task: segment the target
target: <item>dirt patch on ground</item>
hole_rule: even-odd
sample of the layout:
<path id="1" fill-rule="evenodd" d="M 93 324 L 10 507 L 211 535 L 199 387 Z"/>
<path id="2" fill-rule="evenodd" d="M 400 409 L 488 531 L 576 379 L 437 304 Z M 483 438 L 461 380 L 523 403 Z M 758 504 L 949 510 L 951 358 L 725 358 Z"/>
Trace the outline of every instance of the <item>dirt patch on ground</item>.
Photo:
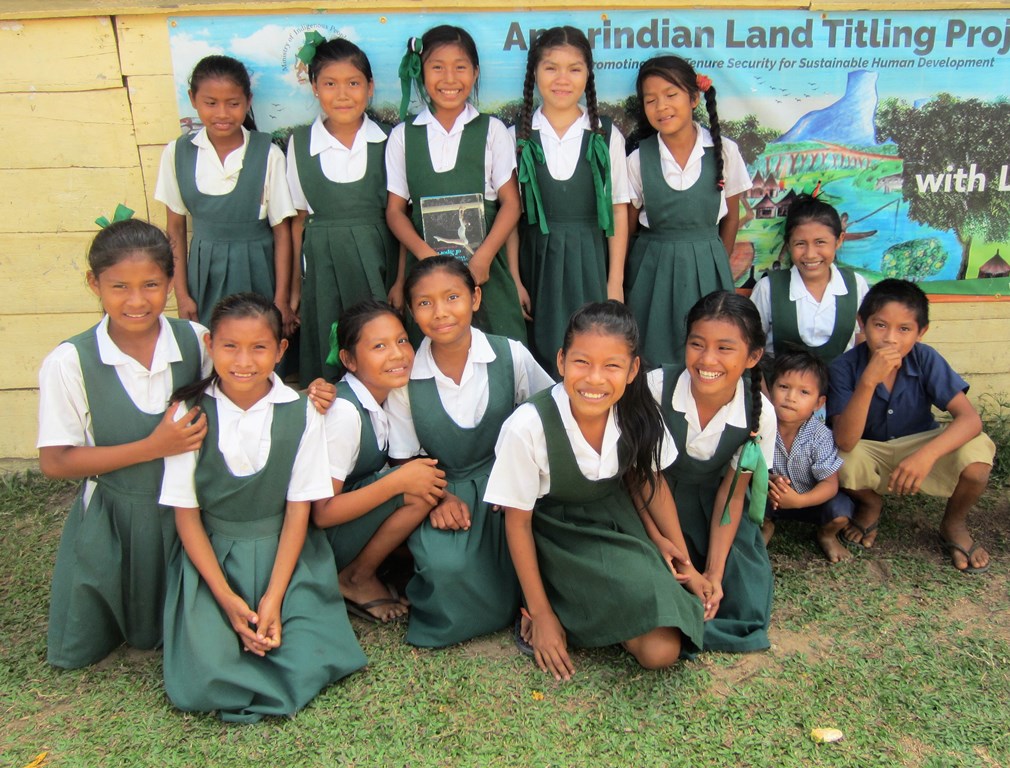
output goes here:
<path id="1" fill-rule="evenodd" d="M 162 653 L 161 649 L 155 650 L 141 650 L 124 645 L 113 651 L 106 657 L 92 667 L 96 670 L 103 670 L 113 668 L 127 668 L 137 666 L 147 666 L 154 660 L 160 658 Z"/>
<path id="2" fill-rule="evenodd" d="M 463 655 L 470 658 L 494 659 L 511 658 L 518 653 L 512 638 L 511 634 L 497 633 L 469 641 L 459 648 Z"/>

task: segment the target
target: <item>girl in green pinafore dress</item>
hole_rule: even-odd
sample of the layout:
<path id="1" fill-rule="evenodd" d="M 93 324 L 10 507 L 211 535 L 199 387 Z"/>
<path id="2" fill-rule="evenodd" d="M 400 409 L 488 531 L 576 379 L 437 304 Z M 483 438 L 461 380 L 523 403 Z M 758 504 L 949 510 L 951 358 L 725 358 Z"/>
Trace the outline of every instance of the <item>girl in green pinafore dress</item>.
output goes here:
<path id="1" fill-rule="evenodd" d="M 637 328 L 628 308 L 615 301 L 588 304 L 573 315 L 557 359 L 564 381 L 519 407 L 502 428 L 484 501 L 505 507 L 507 538 L 531 619 L 520 630 L 532 646 L 539 667 L 559 679 L 568 679 L 574 671 L 567 645 L 591 647 L 620 643 L 647 669 L 671 666 L 682 653 L 701 649 L 703 612 L 712 585 L 690 564 L 673 502 L 659 469 L 673 461 L 672 445 L 640 369 Z"/>
<path id="2" fill-rule="evenodd" d="M 741 653 L 769 648 L 768 629 L 772 598 L 772 571 L 761 532 L 768 485 L 768 467 L 772 466 L 776 429 L 773 407 L 760 392 L 760 377 L 754 368 L 762 356 L 765 341 L 758 314 L 750 301 L 731 292 L 713 292 L 697 303 L 689 312 L 685 365 L 667 365 L 649 373 L 649 385 L 676 445 L 678 457 L 664 472 L 677 505 L 689 556 L 714 586 L 713 606 L 706 614 L 703 649 Z M 751 499 L 744 510 L 748 488 Z"/>
<path id="3" fill-rule="evenodd" d="M 734 283 L 727 254 L 733 250 L 739 224 L 739 197 L 752 184 L 736 144 L 722 137 L 716 108 L 715 90 L 708 78 L 697 74 L 688 62 L 674 56 L 659 56 L 642 63 L 636 85 L 642 108 L 639 133 L 647 136 L 627 160 L 631 203 L 629 229 L 633 236 L 640 227 L 629 252 L 625 299 L 635 315 L 643 338 L 643 356 L 650 366 L 683 362 L 686 313 L 699 298 L 715 290 L 732 290 Z M 691 120 L 704 92 L 710 125 L 708 130 Z"/>
<path id="4" fill-rule="evenodd" d="M 392 129 L 386 155 L 388 200 L 386 214 L 389 227 L 408 252 L 406 273 L 419 261 L 439 253 L 424 240 L 420 202 L 425 197 L 482 194 L 484 200 L 485 238 L 470 256 L 461 254 L 482 290 L 483 300 L 473 323 L 483 331 L 526 342 L 526 330 L 515 279 L 507 263 L 504 246 L 519 218 L 521 205 L 516 177 L 515 148 L 504 125 L 496 118 L 478 112 L 469 100 L 479 76 L 479 59 L 475 44 L 469 33 L 458 27 L 443 25 L 429 29 L 421 39 L 411 38 L 400 69 L 405 96 L 401 106 L 401 120 L 406 114 L 412 81 L 430 106 Z"/>
<path id="5" fill-rule="evenodd" d="M 173 388 L 196 381 L 210 364 L 202 358 L 202 326 L 162 315 L 171 287 L 174 265 L 170 244 L 162 231 L 141 220 L 114 222 L 97 235 L 89 251 L 88 285 L 100 298 L 106 315 L 99 324 L 63 343 L 45 358 L 40 371 L 39 463 L 46 476 L 84 480 L 66 520 L 53 574 L 48 633 L 48 662 L 62 668 L 77 668 L 99 661 L 123 642 L 143 650 L 161 645 L 166 557 L 176 538 L 172 511 L 158 504 L 165 456 L 198 448 L 206 431 L 206 418 L 193 408 L 179 423 L 165 413 Z"/>
<path id="6" fill-rule="evenodd" d="M 173 457 L 167 464 L 161 502 L 175 507 L 180 544 L 170 560 L 165 615 L 164 675 L 167 694 L 175 706 L 186 711 L 217 711 L 225 722 L 254 722 L 266 715 L 291 715 L 311 701 L 322 688 L 367 664 L 351 629 L 339 588 L 332 553 L 324 535 L 309 524 L 310 502 L 330 493 L 323 419 L 305 398 L 284 385 L 273 371 L 285 351 L 280 313 L 269 300 L 252 292 L 228 296 L 215 307 L 208 347 L 215 369 L 214 375 L 176 393 L 178 400 L 198 399 L 208 418 L 208 434 L 200 452 Z"/>
<path id="7" fill-rule="evenodd" d="M 406 641 L 423 647 L 442 647 L 502 628 L 515 616 L 520 592 L 505 541 L 503 516 L 482 501 L 499 429 L 517 404 L 554 383 L 518 341 L 486 334 L 469 325 L 482 297 L 467 266 L 452 257 L 438 256 L 420 262 L 406 280 L 405 295 L 415 321 L 426 336 L 419 347 L 408 386 L 391 392 L 386 403 L 390 422 L 389 453 L 392 460 L 411 459 L 423 450 L 446 474 L 445 495 L 407 542 L 415 561 L 415 573 L 406 587 L 411 609 Z"/>
<path id="8" fill-rule="evenodd" d="M 287 177 L 297 215 L 292 228 L 296 258 L 292 287 L 292 304 L 297 307 L 301 319 L 299 377 L 303 387 L 319 376 L 334 382 L 339 366 L 327 362 L 331 330 L 343 310 L 366 298 L 390 299 L 402 307 L 402 278 L 395 296 L 390 293 L 397 278 L 400 247 L 385 223 L 386 181 L 384 158 L 387 128 L 371 121 L 364 112 L 375 89 L 370 64 L 363 51 L 348 40 L 338 38 L 315 45 L 308 43 L 298 54 L 308 64 L 309 78 L 322 113 L 311 126 L 295 128 L 288 146 Z"/>
<path id="9" fill-rule="evenodd" d="M 251 109 L 251 84 L 245 65 L 231 57 L 211 55 L 198 62 L 190 78 L 190 100 L 204 127 L 196 133 L 184 135 L 164 148 L 154 198 L 167 205 L 167 228 L 179 269 L 174 283 L 180 316 L 208 324 L 215 305 L 222 297 L 250 290 L 271 299 L 282 313 L 286 335 L 293 332 L 296 322 L 290 303 L 292 263 L 290 217 L 296 216 L 286 181 L 283 151 L 272 144 L 270 135 L 256 131 Z M 187 249 L 187 214 L 193 219 L 192 241 Z"/>
<path id="10" fill-rule="evenodd" d="M 629 200 L 624 137 L 608 118 L 598 116 L 592 54 L 586 35 L 572 26 L 551 28 L 538 35 L 528 54 L 523 106 L 513 133 L 518 139 L 519 178 L 527 215 L 520 219 L 517 234 L 509 239 L 510 260 L 518 259 L 520 298 L 533 317 L 528 329 L 531 350 L 546 370 L 554 371 L 555 359 L 571 315 L 586 303 L 610 298 L 622 301 L 627 243 L 627 204 Z M 544 103 L 534 111 L 534 83 Z M 585 94 L 586 108 L 579 104 Z M 552 87 L 560 80 L 562 88 Z"/>
<path id="11" fill-rule="evenodd" d="M 371 621 L 389 621 L 407 614 L 407 605 L 394 590 L 377 579 L 376 572 L 384 561 L 421 523 L 444 493 L 445 473 L 436 467 L 436 459 L 419 458 L 391 470 L 387 469 L 389 422 L 383 406 L 391 390 L 406 386 L 415 356 L 399 314 L 388 304 L 372 299 L 353 305 L 341 315 L 338 328 L 339 359 L 347 372 L 337 385 L 337 398 L 326 415 L 329 463 L 334 496 L 313 503 L 312 521 L 325 531 L 335 555 L 341 590 L 349 612 Z"/>
<path id="12" fill-rule="evenodd" d="M 857 325 L 857 310 L 868 290 L 866 280 L 852 269 L 835 265 L 836 252 L 845 238 L 842 219 L 834 207 L 814 196 L 801 194 L 790 205 L 783 228 L 783 238 L 792 263 L 791 268 L 771 271 L 755 285 L 750 298 L 757 308 L 767 337 L 766 354 L 773 356 L 789 349 L 806 349 L 829 363 L 864 339 Z"/>

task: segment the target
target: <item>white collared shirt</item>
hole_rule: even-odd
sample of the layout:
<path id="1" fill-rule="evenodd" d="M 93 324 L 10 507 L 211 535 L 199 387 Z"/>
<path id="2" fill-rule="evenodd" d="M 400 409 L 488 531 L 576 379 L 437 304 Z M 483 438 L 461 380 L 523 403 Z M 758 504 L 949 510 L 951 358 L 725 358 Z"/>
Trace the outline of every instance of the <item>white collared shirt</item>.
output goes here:
<path id="1" fill-rule="evenodd" d="M 95 445 L 90 409 L 79 357 L 75 345 L 64 341 L 44 359 L 39 372 L 40 393 L 39 400 L 39 431 L 37 447 L 64 446 L 79 447 Z M 163 315 L 159 318 L 160 326 L 150 369 L 122 351 L 108 334 L 108 316 L 104 317 L 95 330 L 99 356 L 104 364 L 113 366 L 127 394 L 138 410 L 148 414 L 156 414 L 165 411 L 174 387 L 187 382 L 172 382 L 171 364 L 182 360 L 182 353 L 167 318 Z M 207 331 L 201 324 L 191 322 L 201 354 L 200 366 L 201 376 L 208 375 L 212 367 L 202 340 Z"/>
<path id="2" fill-rule="evenodd" d="M 464 126 L 478 117 L 480 113 L 468 102 L 449 132 L 445 130 L 428 108 L 424 110 L 412 121 L 418 125 L 426 125 L 428 147 L 434 171 L 440 173 L 454 169 Z M 490 117 L 485 152 L 484 175 L 485 182 L 484 195 L 487 201 L 497 200 L 499 189 L 508 182 L 516 168 L 515 146 L 504 124 L 495 117 Z M 393 128 L 388 141 L 386 155 L 387 191 L 409 200 L 411 196 L 407 180 L 405 150 L 405 124 L 401 123 Z"/>
<path id="3" fill-rule="evenodd" d="M 684 370 L 679 376 L 672 395 L 672 409 L 685 415 L 687 422 L 687 432 L 685 442 L 686 453 L 693 458 L 704 461 L 710 459 L 717 449 L 726 425 L 747 429 L 749 415 L 746 404 L 743 379 L 738 380 L 734 396 L 730 402 L 720 408 L 705 427 L 701 427 L 696 403 L 691 392 L 690 371 Z M 759 432 L 761 450 L 768 467 L 772 466 L 774 459 L 774 450 L 777 427 L 773 406 L 762 393 L 761 398 L 762 405 Z M 648 375 L 648 385 L 653 396 L 662 406 L 663 368 L 652 370 Z M 733 454 L 730 464 L 735 469 L 742 447 Z"/>
<path id="4" fill-rule="evenodd" d="M 790 270 L 789 301 L 794 302 L 800 339 L 809 347 L 817 347 L 826 343 L 834 331 L 837 297 L 848 293 L 843 277 L 835 265 L 831 263 L 829 280 L 821 301 L 817 301 L 806 287 L 798 269 L 794 266 Z M 766 276 L 757 282 L 750 297 L 758 309 L 767 338 L 766 350 L 770 354 L 774 353 L 772 333 L 771 280 Z M 868 290 L 866 280 L 859 274 L 855 272 L 856 294 L 856 308 L 860 305 Z M 853 318 L 853 329 L 844 351 L 852 349 L 855 343 L 855 337 L 858 327 Z"/>
<path id="5" fill-rule="evenodd" d="M 671 189 L 682 191 L 690 188 L 700 179 L 705 148 L 714 146 L 710 132 L 698 123 L 694 123 L 696 130 L 696 142 L 686 165 L 682 168 L 663 141 L 658 141 L 663 177 Z M 726 198 L 743 193 L 752 187 L 752 182 L 737 144 L 729 138 L 722 137 L 725 188 L 721 192 L 720 208 L 717 221 L 722 219 L 728 212 Z M 640 150 L 636 149 L 628 158 L 628 179 L 631 204 L 640 209 L 639 220 L 642 226 L 648 226 L 642 182 Z"/>
<path id="6" fill-rule="evenodd" d="M 232 152 L 222 162 L 206 134 L 206 129 L 201 129 L 192 140 L 197 148 L 196 175 L 196 188 L 204 194 L 217 196 L 228 194 L 234 190 L 244 163 L 250 132 L 242 127 L 243 145 Z M 260 219 L 267 218 L 271 227 L 296 214 L 286 179 L 284 153 L 275 145 L 271 144 L 268 151 L 267 168 L 259 215 Z M 185 216 L 190 214 L 182 198 L 176 173 L 175 158 L 177 139 L 166 146 L 162 155 L 154 197 L 178 215 Z"/>
<path id="7" fill-rule="evenodd" d="M 334 480 L 343 481 L 353 472 L 360 454 L 360 443 L 358 439 L 361 433 L 362 424 L 359 412 L 351 402 L 338 397 L 325 415 L 325 426 L 329 459 L 330 475 Z M 368 414 L 370 422 L 380 449 L 385 449 L 388 444 L 389 422 L 387 413 L 358 378 L 349 372 L 342 378 L 350 387 Z"/>
<path id="8" fill-rule="evenodd" d="M 309 154 L 313 157 L 318 156 L 323 175 L 333 183 L 353 183 L 363 178 L 367 169 L 368 145 L 372 143 L 384 143 L 387 138 L 385 132 L 365 114 L 361 126 L 356 133 L 352 147 L 348 148 L 327 130 L 324 116 L 319 115 L 310 127 Z M 295 154 L 295 138 L 293 134 L 288 142 L 287 157 L 287 180 L 294 208 L 312 212 L 301 186 Z"/>
<path id="9" fill-rule="evenodd" d="M 539 106 L 531 117 L 531 129 L 539 131 L 544 153 L 545 163 L 550 174 L 555 180 L 564 181 L 572 177 L 580 160 L 584 159 L 581 149 L 584 132 L 591 128 L 587 112 L 583 109 L 581 116 L 568 128 L 563 136 L 559 137 Z M 611 131 L 609 147 L 612 187 L 612 201 L 614 205 L 623 204 L 630 202 L 627 172 L 627 162 L 624 136 L 615 124 Z M 515 143 L 516 131 L 514 126 L 509 128 L 510 136 Z"/>
<path id="10" fill-rule="evenodd" d="M 440 371 L 432 356 L 430 338 L 423 339 L 417 351 L 410 378 L 414 380 L 434 379 L 442 407 L 450 418 L 461 428 L 473 428 L 481 421 L 487 409 L 489 394 L 488 364 L 495 360 L 496 356 L 485 334 L 477 328 L 471 328 L 471 345 L 459 385 Z M 407 386 L 391 392 L 386 404 L 389 420 L 389 456 L 396 459 L 407 459 L 418 455 L 422 449 L 413 424 Z M 522 403 L 530 396 L 552 385 L 553 381 L 534 359 L 531 353 L 520 342 L 509 339 L 514 375 L 514 403 Z"/>
<path id="11" fill-rule="evenodd" d="M 532 404 L 527 403 L 518 407 L 503 426 L 496 445 L 496 459 L 491 472 L 484 497 L 486 503 L 532 511 L 536 501 L 550 492 L 550 467 L 545 432 L 538 412 Z M 565 433 L 581 473 L 587 480 L 594 481 L 615 477 L 620 470 L 618 448 L 620 432 L 613 409 L 608 413 L 601 450 L 599 454 L 586 440 L 571 411 L 570 401 L 562 383 L 557 383 L 550 392 L 558 408 Z M 661 468 L 666 468 L 676 459 L 677 453 L 671 437 L 665 430 L 661 450 Z"/>
<path id="12" fill-rule="evenodd" d="M 269 456 L 274 405 L 298 400 L 298 393 L 284 384 L 275 374 L 271 374 L 272 387 L 264 397 L 246 410 L 233 403 L 219 388 L 217 382 L 208 387 L 206 394 L 216 399 L 218 422 L 218 447 L 230 472 L 237 477 L 249 476 L 263 469 Z M 326 440 L 323 418 L 308 400 L 306 406 L 306 425 L 298 447 L 286 495 L 287 501 L 309 501 L 331 497 L 332 485 L 329 475 Z M 198 451 L 167 457 L 160 504 L 184 508 L 198 508 L 195 481 Z M 180 405 L 177 418 L 185 414 L 184 405 Z"/>

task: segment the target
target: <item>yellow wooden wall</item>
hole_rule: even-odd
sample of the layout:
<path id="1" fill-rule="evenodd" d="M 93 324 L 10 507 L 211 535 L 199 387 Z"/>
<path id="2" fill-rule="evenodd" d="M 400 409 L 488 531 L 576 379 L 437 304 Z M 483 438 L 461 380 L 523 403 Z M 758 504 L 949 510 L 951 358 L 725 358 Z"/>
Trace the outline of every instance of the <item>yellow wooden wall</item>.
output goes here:
<path id="1" fill-rule="evenodd" d="M 35 454 L 38 367 L 44 355 L 60 341 L 98 320 L 98 302 L 84 284 L 86 248 L 97 229 L 93 220 L 122 202 L 162 226 L 165 209 L 152 198 L 161 148 L 179 133 L 178 115 L 173 92 L 167 14 L 189 11 L 262 13 L 266 11 L 309 12 L 304 3 L 262 0 L 248 3 L 197 0 L 179 5 L 140 0 L 131 5 L 100 0 L 51 0 L 26 11 L 24 2 L 0 0 L 0 183 L 0 414 L 0 457 L 29 457 Z M 935 304 L 928 338 L 971 383 L 973 395 L 1010 392 L 1010 377 L 1005 350 L 1010 333 L 1010 303 Z M 810 3 L 744 0 L 721 0 L 717 5 L 743 7 L 766 6 L 811 7 Z M 324 0 L 315 5 L 365 12 L 375 7 L 365 0 L 345 0 L 340 4 Z M 908 8 L 965 7 L 959 0 L 905 0 Z M 824 8 L 873 7 L 877 3 L 825 0 Z M 464 5 L 471 8 L 509 5 L 501 0 L 475 0 Z M 654 5 L 658 2 L 617 0 L 606 7 Z M 591 1 L 557 0 L 551 6 L 590 6 Z M 394 0 L 387 8 L 418 10 L 404 0 Z M 464 3 L 441 0 L 439 8 L 463 7 Z M 984 5 L 997 8 L 1008 4 L 999 0 Z"/>

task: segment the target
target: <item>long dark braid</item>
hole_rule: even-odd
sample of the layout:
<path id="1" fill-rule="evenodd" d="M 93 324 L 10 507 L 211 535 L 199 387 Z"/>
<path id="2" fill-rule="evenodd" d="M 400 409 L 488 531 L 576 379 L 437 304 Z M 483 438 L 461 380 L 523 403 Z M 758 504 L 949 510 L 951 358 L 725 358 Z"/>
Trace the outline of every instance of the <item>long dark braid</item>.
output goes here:
<path id="1" fill-rule="evenodd" d="M 595 83 L 595 76 L 591 59 L 587 62 L 589 69 L 585 92 L 587 111 L 590 123 L 590 130 L 601 135 L 605 134 L 602 122 L 599 115 L 597 97 Z"/>
<path id="2" fill-rule="evenodd" d="M 706 320 L 716 320 L 730 322 L 739 329 L 750 353 L 764 350 L 766 338 L 756 306 L 748 299 L 733 292 L 720 290 L 710 293 L 699 300 L 689 311 L 686 322 L 688 334 L 695 323 Z M 752 401 L 749 417 L 750 431 L 754 434 L 759 433 L 762 409 L 761 380 L 757 367 L 753 367 L 747 374 L 750 378 Z"/>
<path id="3" fill-rule="evenodd" d="M 538 49 L 538 44 L 534 42 L 527 59 L 527 67 L 524 81 L 522 103 L 518 120 L 516 124 L 516 140 L 529 139 L 532 129 L 531 123 L 532 119 L 536 69 L 539 58 L 534 56 L 534 51 Z"/>
<path id="4" fill-rule="evenodd" d="M 716 106 L 716 90 L 714 85 L 710 85 L 704 93 L 704 97 L 709 120 L 709 129 L 713 142 L 713 149 L 716 163 L 717 179 L 716 184 L 719 189 L 724 189 L 725 184 L 724 173 L 724 160 L 722 144 L 721 129 Z"/>
<path id="5" fill-rule="evenodd" d="M 631 460 L 621 479 L 630 492 L 645 487 L 644 502 L 648 504 L 656 490 L 655 467 L 660 466 L 662 445 L 665 427 L 660 409 L 649 389 L 645 372 L 640 369 L 638 375 L 628 384 L 616 409 L 616 421 L 620 431 L 620 444 Z M 619 337 L 627 343 L 632 358 L 640 358 L 640 334 L 633 315 L 625 305 L 614 300 L 586 304 L 572 315 L 564 336 L 562 354 L 566 355 L 576 335 L 590 333 Z"/>

